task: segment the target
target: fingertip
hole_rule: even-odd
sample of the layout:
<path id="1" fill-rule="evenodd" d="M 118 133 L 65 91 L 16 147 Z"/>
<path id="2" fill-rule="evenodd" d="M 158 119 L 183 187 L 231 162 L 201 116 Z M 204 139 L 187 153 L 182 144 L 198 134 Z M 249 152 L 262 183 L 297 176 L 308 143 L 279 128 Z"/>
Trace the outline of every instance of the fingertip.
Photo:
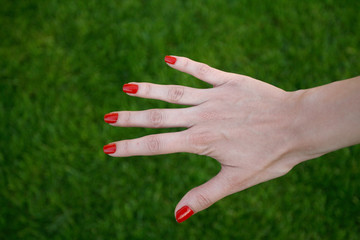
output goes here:
<path id="1" fill-rule="evenodd" d="M 183 206 L 183 207 L 179 209 L 176 213 L 176 221 L 179 223 L 183 222 L 189 218 L 194 214 L 194 211 L 188 206 Z"/>
<path id="2" fill-rule="evenodd" d="M 112 124 L 117 122 L 118 118 L 118 113 L 108 113 L 104 115 L 104 121 L 107 123 Z"/>
<path id="3" fill-rule="evenodd" d="M 136 94 L 138 92 L 139 86 L 137 84 L 129 83 L 128 84 L 124 84 L 123 87 L 123 92 L 131 94 Z"/>
<path id="4" fill-rule="evenodd" d="M 176 57 L 171 56 L 167 55 L 166 57 L 165 55 L 164 61 L 169 64 L 174 65 L 176 63 L 177 59 Z"/>
<path id="5" fill-rule="evenodd" d="M 103 147 L 103 150 L 105 154 L 112 154 L 116 152 L 116 144 L 112 143 L 110 144 L 108 144 Z"/>

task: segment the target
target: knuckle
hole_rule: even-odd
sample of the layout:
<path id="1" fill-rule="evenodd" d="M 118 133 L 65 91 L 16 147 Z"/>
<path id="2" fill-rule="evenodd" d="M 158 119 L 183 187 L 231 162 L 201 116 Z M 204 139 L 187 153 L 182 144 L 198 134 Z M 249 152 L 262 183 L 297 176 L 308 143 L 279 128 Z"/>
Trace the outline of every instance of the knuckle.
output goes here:
<path id="1" fill-rule="evenodd" d="M 225 187 L 230 190 L 235 189 L 240 189 L 243 182 L 241 178 L 240 178 L 238 174 L 228 174 L 225 178 L 225 182 L 224 187 Z"/>
<path id="2" fill-rule="evenodd" d="M 213 141 L 215 141 L 215 137 L 213 133 L 209 131 L 205 131 L 201 132 L 198 132 L 189 134 L 188 139 L 189 144 L 193 149 L 195 153 L 202 155 L 208 155 L 210 152 L 210 146 Z"/>
<path id="3" fill-rule="evenodd" d="M 127 115 L 125 121 L 128 125 L 131 121 L 131 118 L 132 114 L 129 110 L 127 113 Z"/>
<path id="4" fill-rule="evenodd" d="M 126 111 L 119 113 L 119 116 L 121 125 L 126 126 L 128 126 L 131 122 L 131 115 L 132 115 L 130 111 Z"/>
<path id="5" fill-rule="evenodd" d="M 197 203 L 201 209 L 203 209 L 207 208 L 213 204 L 213 200 L 212 202 L 209 197 L 206 194 L 200 193 L 199 192 L 196 198 Z"/>
<path id="6" fill-rule="evenodd" d="M 126 156 L 130 155 L 129 146 L 129 142 L 130 141 L 126 140 L 122 142 L 121 147 L 121 154 Z"/>
<path id="7" fill-rule="evenodd" d="M 199 76 L 203 76 L 208 75 L 211 71 L 211 67 L 206 64 L 202 63 L 200 63 L 196 71 L 197 71 L 197 75 Z"/>
<path id="8" fill-rule="evenodd" d="M 217 118 L 218 116 L 215 112 L 207 111 L 203 111 L 199 113 L 199 118 L 202 120 L 208 121 L 209 120 L 213 120 Z"/>
<path id="9" fill-rule="evenodd" d="M 190 60 L 191 59 L 185 58 L 183 58 L 183 68 L 187 68 L 189 64 Z"/>
<path id="10" fill-rule="evenodd" d="M 149 121 L 151 126 L 154 127 L 160 127 L 162 124 L 164 120 L 164 116 L 160 110 L 150 110 L 148 116 L 148 121 Z"/>
<path id="11" fill-rule="evenodd" d="M 224 72 L 223 76 L 224 80 L 227 80 L 227 82 L 232 83 L 242 83 L 240 82 L 244 80 L 244 79 L 242 75 L 233 73 L 225 72 Z M 234 84 L 234 87 L 238 86 L 236 85 L 238 84 Z"/>
<path id="12" fill-rule="evenodd" d="M 169 88 L 168 95 L 168 100 L 170 100 L 172 102 L 179 102 L 183 96 L 184 94 L 184 87 L 180 86 L 173 86 Z"/>
<path id="13" fill-rule="evenodd" d="M 194 133 L 190 134 L 189 140 L 191 145 L 200 146 L 207 145 L 209 142 L 209 138 L 211 134 L 210 132 L 207 132 L 203 131 L 205 132 Z"/>
<path id="14" fill-rule="evenodd" d="M 144 83 L 144 95 L 148 96 L 149 94 L 150 96 L 151 90 L 151 84 L 147 83 Z"/>
<path id="15" fill-rule="evenodd" d="M 160 141 L 158 137 L 156 136 L 149 136 L 147 140 L 146 139 L 146 143 L 148 150 L 152 153 L 156 153 L 160 151 Z"/>

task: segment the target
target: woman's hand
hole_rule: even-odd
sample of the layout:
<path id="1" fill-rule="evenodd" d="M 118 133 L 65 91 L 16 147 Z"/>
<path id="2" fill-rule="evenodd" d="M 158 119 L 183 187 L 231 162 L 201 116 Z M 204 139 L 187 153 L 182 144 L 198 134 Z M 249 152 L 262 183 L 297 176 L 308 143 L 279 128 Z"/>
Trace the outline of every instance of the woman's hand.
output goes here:
<path id="1" fill-rule="evenodd" d="M 192 215 L 207 208 L 224 197 L 262 182 L 284 175 L 298 163 L 307 159 L 319 156 L 299 149 L 298 129 L 299 115 L 303 91 L 287 92 L 268 84 L 246 76 L 225 72 L 212 68 L 205 64 L 193 61 L 187 58 L 166 56 L 165 60 L 170 66 L 178 70 L 192 75 L 214 86 L 208 89 L 196 89 L 184 86 L 170 85 L 160 85 L 149 83 L 132 83 L 124 85 L 124 91 L 131 96 L 161 100 L 172 103 L 191 105 L 192 107 L 177 109 L 154 109 L 142 111 L 125 111 L 113 112 L 105 115 L 105 121 L 114 126 L 129 127 L 163 128 L 176 127 L 185 127 L 189 129 L 180 132 L 151 135 L 136 139 L 115 142 L 104 147 L 104 152 L 114 157 L 123 157 L 139 155 L 154 155 L 181 152 L 186 152 L 209 156 L 216 159 L 222 166 L 220 172 L 207 182 L 189 191 L 181 200 L 175 209 L 177 222 L 182 222 Z"/>

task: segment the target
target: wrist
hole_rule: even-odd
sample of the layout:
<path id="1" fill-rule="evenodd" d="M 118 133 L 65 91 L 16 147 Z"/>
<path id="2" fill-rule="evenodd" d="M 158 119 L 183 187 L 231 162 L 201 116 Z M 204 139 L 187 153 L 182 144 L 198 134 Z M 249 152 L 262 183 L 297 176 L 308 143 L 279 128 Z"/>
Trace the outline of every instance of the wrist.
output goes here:
<path id="1" fill-rule="evenodd" d="M 304 161 L 319 157 L 331 151 L 327 146 L 325 139 L 324 141 L 326 130 L 322 126 L 322 113 L 318 110 L 322 104 L 317 97 L 317 89 L 312 89 L 299 90 L 292 92 L 287 92 L 286 106 L 287 112 L 287 127 L 286 131 L 288 142 L 286 155 L 289 160 L 289 163 L 294 166 Z"/>
<path id="2" fill-rule="evenodd" d="M 359 78 L 339 81 L 319 87 L 293 92 L 293 98 L 296 103 L 295 112 L 295 116 L 294 128 L 296 144 L 298 147 L 297 151 L 302 153 L 303 161 L 321 156 L 327 153 L 356 144 L 360 142 L 360 130 L 359 126 L 360 118 L 360 99 L 359 95 L 360 89 Z"/>

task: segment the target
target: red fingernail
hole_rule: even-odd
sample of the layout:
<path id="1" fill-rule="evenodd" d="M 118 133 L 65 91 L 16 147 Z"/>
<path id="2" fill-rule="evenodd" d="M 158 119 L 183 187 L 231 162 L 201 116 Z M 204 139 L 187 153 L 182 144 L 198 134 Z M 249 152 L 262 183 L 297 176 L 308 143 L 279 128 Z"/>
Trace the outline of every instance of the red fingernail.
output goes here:
<path id="1" fill-rule="evenodd" d="M 165 62 L 171 64 L 175 64 L 177 59 L 175 57 L 169 56 L 165 56 Z"/>
<path id="2" fill-rule="evenodd" d="M 134 84 L 125 84 L 123 87 L 123 91 L 126 93 L 130 93 L 134 94 L 137 93 L 138 89 L 138 85 Z"/>
<path id="3" fill-rule="evenodd" d="M 109 154 L 115 153 L 116 151 L 116 144 L 107 144 L 109 145 L 105 145 L 103 148 L 104 153 Z"/>
<path id="4" fill-rule="evenodd" d="M 184 206 L 176 212 L 176 220 L 179 224 L 180 223 L 186 220 L 191 216 L 192 216 L 194 212 L 193 211 L 190 207 L 186 206 Z"/>
<path id="5" fill-rule="evenodd" d="M 105 114 L 104 119 L 105 122 L 110 123 L 116 123 L 118 118 L 118 113 L 107 113 L 109 114 Z"/>

